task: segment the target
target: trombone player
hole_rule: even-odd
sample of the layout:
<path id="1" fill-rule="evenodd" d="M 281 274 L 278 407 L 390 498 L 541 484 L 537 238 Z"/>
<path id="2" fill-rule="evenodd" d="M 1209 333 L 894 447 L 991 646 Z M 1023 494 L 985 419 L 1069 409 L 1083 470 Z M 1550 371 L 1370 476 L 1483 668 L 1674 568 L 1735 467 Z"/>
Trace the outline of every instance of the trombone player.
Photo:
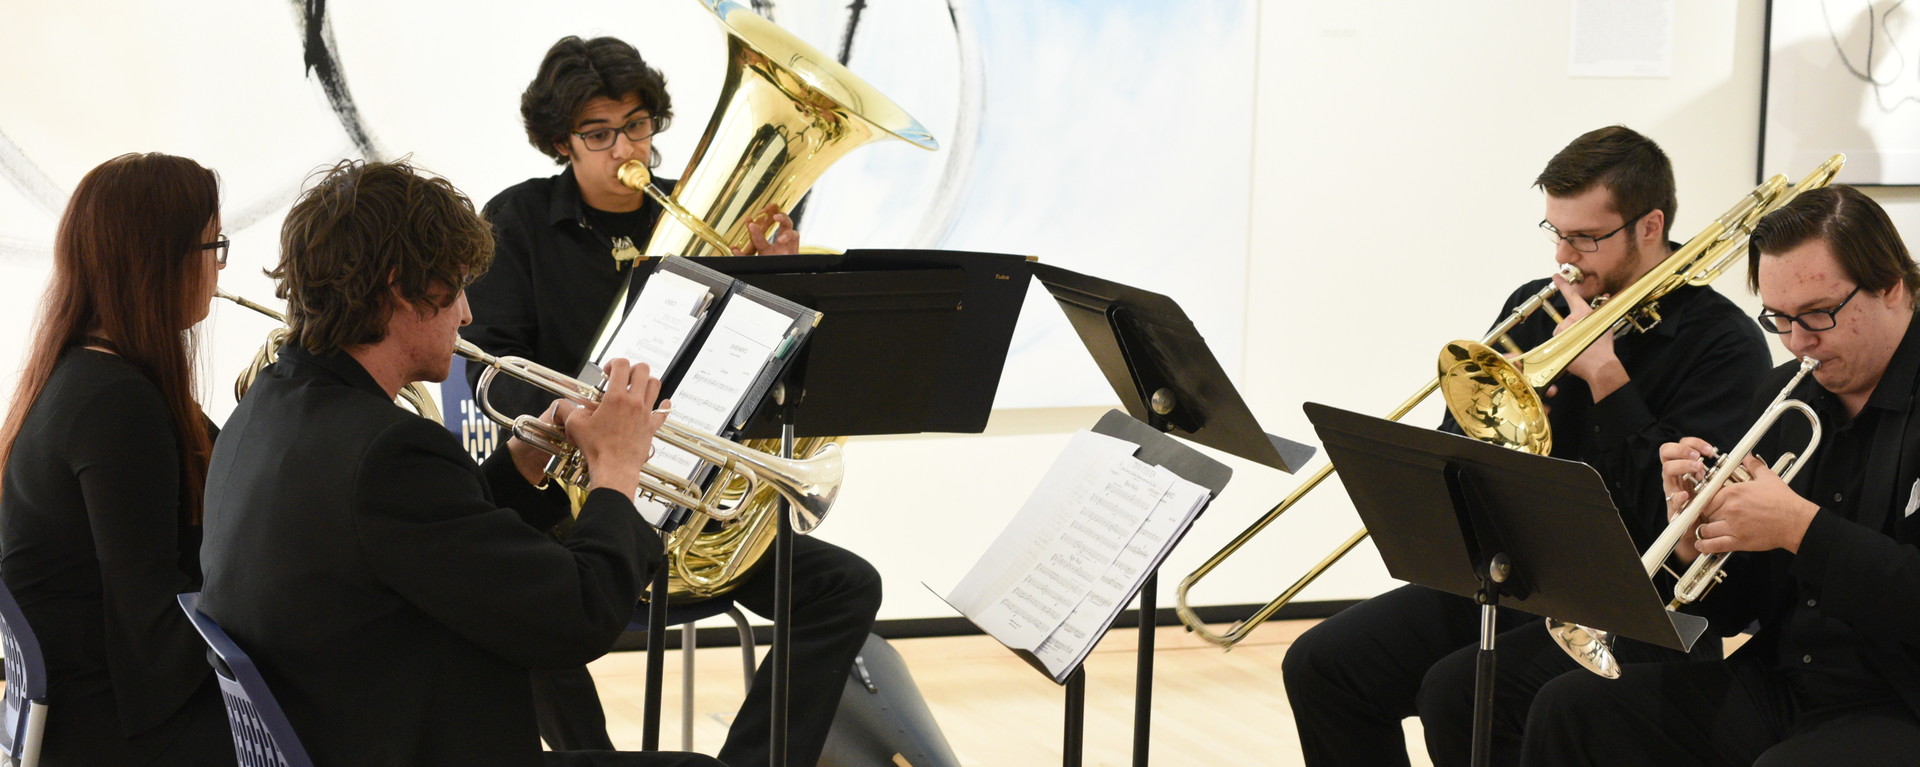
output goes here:
<path id="1" fill-rule="evenodd" d="M 1658 324 L 1619 336 L 1605 335 L 1577 358 L 1547 395 L 1557 457 L 1587 462 L 1604 478 L 1631 534 L 1644 546 L 1664 527 L 1656 446 L 1691 433 L 1726 440 L 1743 431 L 1739 412 L 1770 363 L 1760 333 L 1735 305 L 1709 287 L 1682 287 L 1660 300 Z M 1307 765 L 1409 764 L 1400 720 L 1419 715 L 1432 763 L 1443 766 L 1469 763 L 1479 608 L 1472 600 L 1409 584 L 1352 607 L 1311 628 L 1288 650 L 1282 667 Z M 1584 276 L 1574 285 L 1555 275 L 1561 297 L 1576 297 L 1560 325 L 1538 311 L 1508 334 L 1515 343 L 1530 348 L 1592 313 L 1587 302 L 1631 286 L 1672 253 L 1669 234 L 1676 203 L 1671 163 L 1655 142 L 1621 125 L 1584 133 L 1555 155 L 1534 182 L 1547 194 L 1541 228 L 1553 242 L 1555 262 L 1580 268 Z M 1494 764 L 1516 763 L 1527 704 L 1542 684 L 1577 665 L 1542 631 L 1537 618 L 1502 609 L 1495 695 Z M 1620 652 L 1630 659 L 1679 659 L 1678 653 L 1623 641 Z M 1520 287 L 1505 301 L 1497 320 L 1544 286 L 1544 278 Z M 1450 416 L 1441 429 L 1459 432 Z"/>
<path id="2" fill-rule="evenodd" d="M 1920 549 L 1920 419 L 1912 417 L 1920 387 L 1920 324 L 1914 323 L 1920 273 L 1888 217 L 1876 203 L 1851 186 L 1811 190 L 1759 222 L 1750 241 L 1749 280 L 1764 301 L 1759 323 L 1796 357 L 1813 358 L 1820 366 L 1789 395 L 1811 406 L 1822 425 L 1819 446 L 1789 487 L 1752 454 L 1742 464 L 1755 478 L 1717 491 L 1675 550 L 1680 560 L 1727 552 L 1726 581 L 1688 610 L 1709 618 L 1717 635 L 1729 636 L 1758 621 L 1759 632 L 1724 663 L 1629 665 L 1617 681 L 1570 673 L 1542 689 L 1526 726 L 1525 763 L 1548 765 L 1653 763 L 1699 765 L 1912 765 L 1920 752 Z M 1691 501 L 1692 481 L 1725 442 L 1690 436 L 1660 446 L 1670 515 Z M 1768 432 L 1754 451 L 1770 459 L 1807 442 L 1805 424 L 1789 419 Z M 1798 361 L 1775 369 L 1762 383 L 1753 413 L 1786 384 Z"/>

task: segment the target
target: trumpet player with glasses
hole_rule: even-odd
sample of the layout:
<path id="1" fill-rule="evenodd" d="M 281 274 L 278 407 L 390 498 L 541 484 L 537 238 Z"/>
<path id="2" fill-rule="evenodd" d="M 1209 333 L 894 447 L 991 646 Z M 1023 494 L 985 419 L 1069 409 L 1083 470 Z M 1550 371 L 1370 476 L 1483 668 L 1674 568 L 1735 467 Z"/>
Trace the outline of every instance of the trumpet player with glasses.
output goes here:
<path id="1" fill-rule="evenodd" d="M 663 214 L 660 204 L 620 180 L 618 171 L 630 161 L 660 162 L 651 140 L 674 119 L 665 78 L 630 45 L 618 39 L 566 37 L 551 46 L 520 102 L 529 143 L 563 167 L 558 175 L 531 179 L 502 191 L 485 206 L 496 246 L 494 267 L 471 287 L 474 322 L 462 330 L 463 337 L 494 355 L 517 355 L 559 371 L 576 371 L 586 364 L 597 332 L 622 295 L 637 296 L 647 273 L 634 262 Z M 851 668 L 870 631 L 882 599 L 878 572 L 859 555 L 810 536 L 795 536 L 788 764 L 813 765 L 823 748 Z M 541 735 L 555 750 L 612 748 L 596 687 L 586 667 L 547 669 L 535 675 Z M 767 764 L 771 755 L 771 672 L 761 666 L 718 754 L 729 765 Z M 797 253 L 799 235 L 786 214 L 771 206 L 747 226 L 753 238 L 744 253 Z M 773 567 L 761 567 L 728 595 L 760 616 L 772 615 L 775 600 Z M 510 416 L 542 412 L 554 398 L 549 393 L 499 380 L 492 401 Z M 654 180 L 658 188 L 673 189 L 674 180 Z M 481 370 L 471 367 L 468 379 L 476 381 Z"/>
<path id="2" fill-rule="evenodd" d="M 1605 334 L 1567 366 L 1567 374 L 1546 392 L 1555 457 L 1590 463 L 1604 480 L 1634 538 L 1646 545 L 1664 526 L 1657 446 L 1689 433 L 1729 439 L 1740 431 L 1739 413 L 1769 363 L 1762 335 L 1736 306 L 1709 286 L 1677 288 L 1658 302 L 1659 322 L 1646 320 L 1620 334 Z M 1429 756 L 1440 767 L 1469 763 L 1480 610 L 1473 600 L 1409 584 L 1349 608 L 1308 630 L 1288 651 L 1282 664 L 1285 686 L 1308 765 L 1409 765 L 1402 719 L 1419 716 Z M 1529 349 L 1581 321 L 1592 312 L 1589 302 L 1636 284 L 1678 247 L 1668 240 L 1676 204 L 1672 167 L 1664 152 L 1649 138 L 1620 125 L 1580 135 L 1552 158 L 1534 182 L 1545 192 L 1545 217 L 1538 225 L 1553 243 L 1562 318 L 1536 311 L 1507 335 L 1518 348 Z M 1577 666 L 1549 637 L 1536 616 L 1500 609 L 1492 763 L 1516 764 L 1528 705 L 1540 685 Z M 1684 655 L 1644 644 L 1621 642 L 1620 652 L 1630 658 L 1682 660 Z M 1507 299 L 1495 319 L 1502 319 L 1548 284 L 1544 278 L 1523 285 Z M 1440 428 L 1460 433 L 1450 415 Z M 1578 281 L 1569 281 L 1565 266 L 1578 268 Z"/>
<path id="3" fill-rule="evenodd" d="M 1711 620 L 1711 635 L 1729 636 L 1757 625 L 1755 635 L 1722 663 L 1626 665 L 1616 681 L 1577 672 L 1554 680 L 1539 693 L 1528 719 L 1523 762 L 1541 765 L 1913 765 L 1920 758 L 1920 517 L 1920 418 L 1913 417 L 1920 388 L 1920 325 L 1914 322 L 1920 272 L 1883 209 L 1855 188 L 1835 185 L 1806 192 L 1757 223 L 1749 246 L 1749 282 L 1763 300 L 1760 322 L 1796 359 L 1765 376 L 1746 423 L 1777 395 L 1808 405 L 1820 427 L 1790 417 L 1763 431 L 1749 454 L 1732 455 L 1751 479 L 1722 485 L 1700 502 L 1697 518 L 1679 517 L 1670 565 L 1678 570 L 1703 557 L 1725 555 L 1724 582 L 1685 609 Z M 1692 434 L 1659 447 L 1668 513 L 1678 515 L 1695 502 L 1695 486 L 1733 443 Z M 1788 484 L 1767 462 L 1814 448 Z"/>

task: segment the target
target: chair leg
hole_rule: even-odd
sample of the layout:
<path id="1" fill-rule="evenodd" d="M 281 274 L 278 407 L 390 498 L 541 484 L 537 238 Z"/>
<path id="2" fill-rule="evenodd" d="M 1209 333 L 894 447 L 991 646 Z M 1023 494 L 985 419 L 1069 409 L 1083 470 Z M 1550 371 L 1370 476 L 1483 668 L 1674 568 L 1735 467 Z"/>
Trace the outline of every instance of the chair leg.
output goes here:
<path id="1" fill-rule="evenodd" d="M 682 654 L 683 664 L 682 697 L 683 701 L 681 721 L 682 727 L 682 751 L 693 751 L 694 695 L 694 652 L 696 648 L 697 631 L 694 622 L 689 622 L 682 625 Z"/>
<path id="2" fill-rule="evenodd" d="M 756 664 L 756 648 L 750 625 L 736 605 L 728 608 L 726 614 L 731 617 L 735 624 L 739 635 L 742 652 L 743 673 L 746 688 L 750 690 L 752 685 Z"/>

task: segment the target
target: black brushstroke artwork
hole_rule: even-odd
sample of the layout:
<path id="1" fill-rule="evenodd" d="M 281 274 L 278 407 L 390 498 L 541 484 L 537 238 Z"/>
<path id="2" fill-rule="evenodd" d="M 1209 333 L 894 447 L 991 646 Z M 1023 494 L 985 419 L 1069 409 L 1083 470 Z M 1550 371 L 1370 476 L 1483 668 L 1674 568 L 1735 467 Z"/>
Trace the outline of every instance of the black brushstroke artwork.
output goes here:
<path id="1" fill-rule="evenodd" d="M 1868 2 L 1866 19 L 1867 43 L 1864 67 L 1856 66 L 1848 55 L 1839 32 L 1835 30 L 1831 13 L 1828 9 L 1826 0 L 1821 1 L 1821 12 L 1832 43 L 1841 63 L 1851 75 L 1873 87 L 1877 107 L 1884 113 L 1889 113 L 1909 102 L 1920 103 L 1920 98 L 1912 96 L 1901 97 L 1888 105 L 1884 100 L 1883 89 L 1893 86 L 1904 76 L 1920 76 L 1920 73 L 1906 71 L 1906 55 L 1895 42 L 1895 37 L 1888 22 L 1906 1 L 1896 0 L 1876 14 L 1872 1 Z M 1874 76 L 1875 48 L 1884 34 L 1886 46 L 1893 54 L 1897 63 L 1894 67 L 1881 69 L 1883 73 L 1890 69 L 1894 73 L 1890 79 L 1883 81 Z"/>
<path id="2" fill-rule="evenodd" d="M 848 7 L 849 15 L 847 25 L 842 37 L 838 60 L 842 66 L 847 66 L 850 60 L 851 48 L 860 22 L 861 16 L 867 5 L 866 0 L 853 0 Z"/>
<path id="3" fill-rule="evenodd" d="M 326 0 L 293 0 L 301 9 L 304 43 L 304 63 L 307 74 L 320 82 L 332 110 L 344 130 L 362 156 L 370 160 L 382 159 L 352 97 L 339 64 L 337 49 L 327 17 Z"/>

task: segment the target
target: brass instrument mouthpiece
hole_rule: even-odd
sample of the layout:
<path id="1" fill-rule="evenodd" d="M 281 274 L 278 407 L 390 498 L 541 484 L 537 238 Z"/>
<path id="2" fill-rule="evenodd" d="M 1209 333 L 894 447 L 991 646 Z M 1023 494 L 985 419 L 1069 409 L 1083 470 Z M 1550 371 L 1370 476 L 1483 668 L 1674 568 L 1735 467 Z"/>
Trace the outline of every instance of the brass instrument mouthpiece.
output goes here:
<path id="1" fill-rule="evenodd" d="M 617 177 L 624 185 L 637 191 L 645 191 L 651 186 L 651 171 L 643 160 L 636 159 L 629 161 L 621 166 L 616 173 Z"/>

